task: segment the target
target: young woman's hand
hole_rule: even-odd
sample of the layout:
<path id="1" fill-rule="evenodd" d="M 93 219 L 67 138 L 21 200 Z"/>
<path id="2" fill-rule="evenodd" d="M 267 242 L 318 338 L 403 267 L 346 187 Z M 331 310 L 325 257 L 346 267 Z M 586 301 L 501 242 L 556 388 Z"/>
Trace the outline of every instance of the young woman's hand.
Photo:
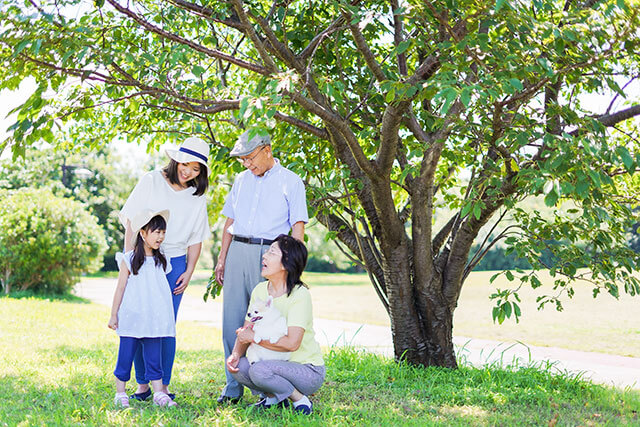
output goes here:
<path id="1" fill-rule="evenodd" d="M 111 316 L 108 325 L 108 327 L 114 330 L 116 330 L 118 326 L 118 320 L 117 316 Z"/>
<path id="2" fill-rule="evenodd" d="M 176 282 L 177 285 L 175 289 L 173 290 L 173 294 L 178 295 L 183 293 L 188 285 L 190 281 L 192 274 L 185 271 L 184 273 L 180 275 Z"/>
<path id="3" fill-rule="evenodd" d="M 233 373 L 237 373 L 239 371 L 238 366 L 239 360 L 239 356 L 234 353 L 233 353 L 227 358 L 226 362 L 226 366 L 229 372 Z"/>

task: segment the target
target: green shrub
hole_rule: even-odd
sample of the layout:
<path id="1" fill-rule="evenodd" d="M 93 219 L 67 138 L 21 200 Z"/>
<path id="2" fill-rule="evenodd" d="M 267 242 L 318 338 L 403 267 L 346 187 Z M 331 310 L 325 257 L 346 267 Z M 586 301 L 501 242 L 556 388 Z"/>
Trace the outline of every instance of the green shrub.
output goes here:
<path id="1" fill-rule="evenodd" d="M 24 189 L 0 192 L 0 279 L 5 293 L 9 293 L 12 289 L 29 290 L 45 293 L 63 293 L 70 290 L 78 280 L 81 273 L 95 271 L 101 267 L 101 257 L 106 249 L 105 236 L 95 217 L 88 213 L 81 204 L 71 199 L 57 197 L 47 189 Z"/>

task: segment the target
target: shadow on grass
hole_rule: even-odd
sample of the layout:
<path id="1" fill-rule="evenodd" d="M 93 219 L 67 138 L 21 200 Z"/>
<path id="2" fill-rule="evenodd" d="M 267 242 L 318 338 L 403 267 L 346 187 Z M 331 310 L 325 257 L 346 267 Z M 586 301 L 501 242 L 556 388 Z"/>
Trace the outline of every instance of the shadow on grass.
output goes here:
<path id="1" fill-rule="evenodd" d="M 90 300 L 85 298 L 79 297 L 70 293 L 61 294 L 57 294 L 47 293 L 45 294 L 35 293 L 32 291 L 27 290 L 23 291 L 17 291 L 9 293 L 8 295 L 4 294 L 0 295 L 0 298 L 13 299 L 30 299 L 43 300 L 73 303 L 80 304 L 89 304 L 92 302 Z"/>
<path id="2" fill-rule="evenodd" d="M 245 407 L 258 399 L 246 392 L 243 404 L 235 406 L 220 406 L 216 399 L 225 382 L 222 352 L 208 349 L 178 351 L 171 388 L 177 395 L 178 408 L 168 410 L 154 407 L 151 402 L 134 402 L 130 410 L 117 410 L 112 401 L 115 389 L 112 373 L 118 348 L 112 343 L 93 345 L 63 345 L 37 350 L 25 374 L 0 376 L 0 420 L 9 424 L 50 425 L 88 424 L 97 425 L 209 425 L 213 424 L 284 425 L 497 425 L 545 425 L 554 419 L 565 425 L 610 424 L 632 424 L 638 421 L 636 409 L 640 407 L 640 392 L 622 392 L 532 367 L 520 367 L 511 371 L 494 367 L 478 368 L 464 366 L 458 369 L 416 367 L 357 350 L 332 348 L 326 356 L 327 378 L 320 390 L 312 397 L 314 412 L 309 418 L 286 410 L 252 411 Z M 127 390 L 131 394 L 135 385 L 130 381 Z"/>

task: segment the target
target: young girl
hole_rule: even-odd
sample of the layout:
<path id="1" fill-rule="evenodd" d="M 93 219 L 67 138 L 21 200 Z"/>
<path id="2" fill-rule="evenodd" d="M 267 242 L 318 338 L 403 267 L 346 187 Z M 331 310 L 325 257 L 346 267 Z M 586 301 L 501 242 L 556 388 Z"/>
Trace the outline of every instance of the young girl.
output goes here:
<path id="1" fill-rule="evenodd" d="M 144 357 L 145 371 L 154 391 L 153 403 L 159 406 L 178 406 L 164 391 L 162 381 L 163 371 L 162 360 L 162 337 L 175 337 L 175 323 L 171 291 L 166 275 L 172 267 L 159 249 L 164 238 L 169 215 L 168 209 L 158 212 L 145 209 L 136 214 L 131 221 L 133 233 L 133 250 L 116 256 L 120 270 L 108 326 L 116 331 L 120 337 L 117 363 L 114 372 L 116 384 L 115 404 L 125 408 L 129 407 L 129 399 L 125 391 L 126 382 L 130 379 L 132 363 L 137 349 L 141 346 Z"/>

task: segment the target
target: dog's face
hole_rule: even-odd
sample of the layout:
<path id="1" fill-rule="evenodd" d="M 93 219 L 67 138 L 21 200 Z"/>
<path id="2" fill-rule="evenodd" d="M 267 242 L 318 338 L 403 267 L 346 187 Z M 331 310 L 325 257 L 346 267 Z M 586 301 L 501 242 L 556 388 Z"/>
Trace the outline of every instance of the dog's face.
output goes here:
<path id="1" fill-rule="evenodd" d="M 265 301 L 258 299 L 257 298 L 254 302 L 249 308 L 247 315 L 248 320 L 254 323 L 258 322 L 260 320 L 265 316 L 268 311 L 272 309 L 272 298 L 270 297 Z"/>

